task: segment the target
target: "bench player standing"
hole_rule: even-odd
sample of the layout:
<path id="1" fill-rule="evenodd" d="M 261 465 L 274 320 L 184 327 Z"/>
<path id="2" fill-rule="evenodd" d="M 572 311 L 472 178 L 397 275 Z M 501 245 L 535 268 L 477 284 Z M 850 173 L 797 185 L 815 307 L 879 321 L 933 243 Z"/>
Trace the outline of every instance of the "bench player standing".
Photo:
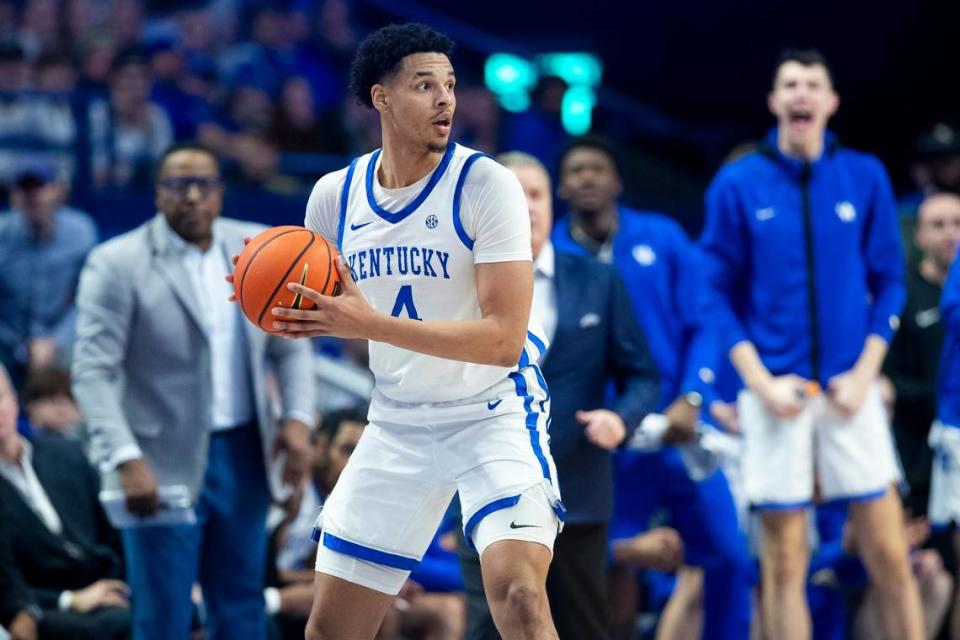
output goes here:
<path id="1" fill-rule="evenodd" d="M 846 500 L 850 505 L 850 521 L 870 577 L 882 599 L 886 626 L 891 638 L 920 639 L 922 628 L 918 591 L 909 567 L 899 498 L 891 487 L 897 475 L 892 438 L 876 380 L 904 300 L 903 255 L 891 185 L 880 162 L 872 156 L 840 147 L 826 128 L 839 103 L 825 58 L 815 51 L 785 53 L 778 64 L 768 104 L 779 123 L 759 150 L 721 169 L 708 191 L 706 227 L 702 239 L 718 323 L 730 332 L 730 357 L 748 388 L 739 396 L 739 416 L 745 439 L 744 478 L 748 499 L 763 514 L 762 591 L 764 622 L 770 638 L 810 638 L 810 620 L 804 594 L 808 554 L 804 513 L 814 497 L 814 469 L 820 494 L 826 500 Z M 809 381 L 819 384 L 824 393 L 808 395 Z"/>

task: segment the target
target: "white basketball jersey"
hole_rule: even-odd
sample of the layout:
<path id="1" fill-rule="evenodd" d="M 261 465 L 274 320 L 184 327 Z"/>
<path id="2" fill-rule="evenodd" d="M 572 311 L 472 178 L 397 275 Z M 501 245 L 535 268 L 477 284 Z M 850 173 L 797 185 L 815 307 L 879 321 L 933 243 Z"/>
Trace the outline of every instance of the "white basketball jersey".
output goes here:
<path id="1" fill-rule="evenodd" d="M 483 154 L 451 143 L 434 171 L 413 185 L 397 190 L 383 190 L 376 177 L 380 150 L 355 159 L 350 167 L 320 179 L 309 202 L 305 224 L 337 244 L 364 296 L 378 312 L 425 321 L 473 320 L 481 318 L 475 282 L 475 263 L 531 260 L 529 215 L 523 192 L 514 174 Z M 504 379 L 518 367 L 506 368 L 444 359 L 370 341 L 370 363 L 378 391 L 391 400 L 412 403 L 448 402 L 475 396 Z M 531 327 L 519 366 L 535 363 L 547 349 L 542 329 Z"/>

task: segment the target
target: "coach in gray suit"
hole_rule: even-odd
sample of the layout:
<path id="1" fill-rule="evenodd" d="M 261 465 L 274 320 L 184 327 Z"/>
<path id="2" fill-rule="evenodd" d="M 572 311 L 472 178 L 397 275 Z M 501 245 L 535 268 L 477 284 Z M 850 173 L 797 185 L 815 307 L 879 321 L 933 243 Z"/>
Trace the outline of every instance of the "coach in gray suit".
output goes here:
<path id="1" fill-rule="evenodd" d="M 180 145 L 166 152 L 158 164 L 156 202 L 160 213 L 143 225 L 94 249 L 82 273 L 76 302 L 79 310 L 72 383 L 90 435 L 92 456 L 104 473 L 104 487 L 123 489 L 129 510 L 144 516 L 158 509 L 158 486 L 187 485 L 195 500 L 198 524 L 125 528 L 123 536 L 132 601 L 135 640 L 187 638 L 191 619 L 190 587 L 198 580 L 203 588 L 210 638 L 264 638 L 263 577 L 266 542 L 265 520 L 271 492 L 269 467 L 277 452 L 285 453 L 284 481 L 295 485 L 308 469 L 309 431 L 315 405 L 309 344 L 270 336 L 249 323 L 228 297 L 232 288 L 223 278 L 232 270 L 229 258 L 243 247 L 243 237 L 256 235 L 263 227 L 220 217 L 223 191 L 217 159 L 209 151 L 194 145 Z M 265 369 L 269 364 L 279 380 L 283 419 L 277 425 L 266 394 Z"/>

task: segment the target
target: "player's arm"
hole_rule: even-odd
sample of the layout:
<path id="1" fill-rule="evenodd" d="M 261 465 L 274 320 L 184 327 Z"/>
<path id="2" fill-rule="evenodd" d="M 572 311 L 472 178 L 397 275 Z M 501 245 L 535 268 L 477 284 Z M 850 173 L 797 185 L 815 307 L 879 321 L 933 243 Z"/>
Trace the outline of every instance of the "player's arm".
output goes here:
<path id="1" fill-rule="evenodd" d="M 734 300 L 740 292 L 738 287 L 746 270 L 745 257 L 749 253 L 746 244 L 747 230 L 744 225 L 742 206 L 735 182 L 722 171 L 708 189 L 706 200 L 706 223 L 700 242 L 705 277 L 704 308 L 707 323 L 723 337 L 724 349 L 728 349 L 731 360 L 746 385 L 760 396 L 771 411 L 777 416 L 785 418 L 798 414 L 803 408 L 800 399 L 805 382 L 797 376 L 774 377 L 762 362 L 754 345 L 750 340 L 735 310 Z"/>
<path id="2" fill-rule="evenodd" d="M 905 263 L 895 200 L 889 180 L 881 164 L 875 160 L 873 190 L 864 229 L 865 244 L 864 253 L 867 275 L 867 284 L 872 297 L 869 317 L 868 334 L 859 358 L 852 369 L 836 376 L 829 381 L 828 393 L 834 405 L 845 414 L 855 414 L 863 404 L 869 387 L 878 377 L 891 340 L 899 323 L 899 316 L 906 299 L 904 264 Z"/>
<path id="3" fill-rule="evenodd" d="M 517 364 L 524 344 L 532 297 L 533 279 L 532 263 L 527 260 L 476 264 L 476 284 L 481 316 L 478 320 L 425 321 L 393 317 L 376 311 L 368 304 L 341 257 L 337 264 L 344 288 L 341 297 L 328 297 L 294 283 L 288 285 L 292 291 L 299 291 L 318 305 L 316 310 L 274 309 L 278 327 L 286 337 L 309 337 L 321 335 L 372 340 L 437 357 L 481 364 L 510 367 Z"/>

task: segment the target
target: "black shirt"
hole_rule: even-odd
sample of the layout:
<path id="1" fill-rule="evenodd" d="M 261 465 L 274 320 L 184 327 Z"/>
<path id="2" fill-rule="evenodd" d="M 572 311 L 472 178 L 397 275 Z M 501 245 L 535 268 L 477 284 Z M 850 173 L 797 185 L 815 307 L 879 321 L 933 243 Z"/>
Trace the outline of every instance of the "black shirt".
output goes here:
<path id="1" fill-rule="evenodd" d="M 893 340 L 884 367 L 884 373 L 892 380 L 897 392 L 893 422 L 897 446 L 912 493 L 907 501 L 917 515 L 926 512 L 926 502 L 929 492 L 932 454 L 927 444 L 928 433 L 936 414 L 936 383 L 944 335 L 944 328 L 940 318 L 939 304 L 942 293 L 942 286 L 930 282 L 921 275 L 915 266 L 907 275 L 907 299 L 899 330 Z"/>

